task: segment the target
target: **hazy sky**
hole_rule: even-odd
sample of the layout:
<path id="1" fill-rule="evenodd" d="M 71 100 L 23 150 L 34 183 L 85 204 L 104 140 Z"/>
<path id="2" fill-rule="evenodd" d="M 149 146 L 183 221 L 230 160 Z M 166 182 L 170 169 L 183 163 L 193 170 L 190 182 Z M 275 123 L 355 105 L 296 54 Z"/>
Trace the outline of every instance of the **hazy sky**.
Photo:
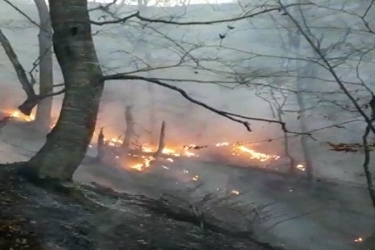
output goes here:
<path id="1" fill-rule="evenodd" d="M 161 0 L 151 0 L 153 1 L 148 1 L 148 5 L 154 6 L 156 5 L 167 6 L 165 5 L 171 6 L 178 5 L 182 5 L 183 3 L 188 4 L 213 4 L 232 3 L 236 1 L 234 0 L 170 0 L 168 4 L 163 3 L 161 3 L 165 1 Z M 96 2 L 109 3 L 114 1 L 112 0 L 103 0 L 97 1 L 99 0 L 93 1 L 95 0 L 89 0 L 89 2 Z M 133 4 L 136 5 L 138 4 L 136 0 L 128 0 L 124 3 L 131 5 Z M 123 1 L 118 1 L 119 3 Z"/>

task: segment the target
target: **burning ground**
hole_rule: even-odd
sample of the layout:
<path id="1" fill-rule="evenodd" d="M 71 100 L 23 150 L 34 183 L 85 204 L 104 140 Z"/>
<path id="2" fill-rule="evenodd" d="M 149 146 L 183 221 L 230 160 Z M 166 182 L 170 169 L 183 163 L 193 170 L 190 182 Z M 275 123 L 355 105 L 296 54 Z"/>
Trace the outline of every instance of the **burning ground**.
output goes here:
<path id="1" fill-rule="evenodd" d="M 227 237 L 223 238 L 222 249 L 239 249 L 236 244 L 240 244 L 243 249 L 258 249 L 246 240 L 255 238 L 273 245 L 282 245 L 288 249 L 342 249 L 347 250 L 362 249 L 373 244 L 372 234 L 375 227 L 371 207 L 364 187 L 335 180 L 317 180 L 313 183 L 291 177 L 282 171 L 269 171 L 269 167 L 278 166 L 282 159 L 261 153 L 254 154 L 263 157 L 257 158 L 244 152 L 244 156 L 238 156 L 235 152 L 241 146 L 224 142 L 194 149 L 195 145 L 177 147 L 170 147 L 167 143 L 157 160 L 153 159 L 157 149 L 151 146 L 135 147 L 129 152 L 134 162 L 127 165 L 117 153 L 123 143 L 121 139 L 109 137 L 104 142 L 108 160 L 98 162 L 96 149 L 98 145 L 93 141 L 86 160 L 75 174 L 75 181 L 85 186 L 83 193 L 93 204 L 99 204 L 100 209 L 94 208 L 88 212 L 82 212 L 83 206 L 63 200 L 54 194 L 49 195 L 40 189 L 33 187 L 21 180 L 17 181 L 3 182 L 7 185 L 17 185 L 16 189 L 30 190 L 25 199 L 18 197 L 21 201 L 7 210 L 7 216 L 12 216 L 13 211 L 20 211 L 19 215 L 39 222 L 35 225 L 27 225 L 54 244 L 62 245 L 69 250 L 72 246 L 62 244 L 60 236 L 44 218 L 46 214 L 52 217 L 51 221 L 81 230 L 79 235 L 71 235 L 69 230 L 64 229 L 67 234 L 61 234 L 75 244 L 74 249 L 85 247 L 95 249 L 99 244 L 104 249 L 113 249 L 113 242 L 122 242 L 119 238 L 123 237 L 135 244 L 133 250 L 145 244 L 159 249 L 174 249 L 180 246 L 179 232 L 186 230 L 197 230 L 186 238 L 180 238 L 182 243 L 190 246 L 184 249 L 200 249 L 215 248 L 216 245 L 209 243 L 209 234 L 213 237 L 222 237 L 205 230 L 211 228 L 224 231 L 226 235 L 235 235 L 242 239 Z M 30 124 L 13 119 L 2 129 L 1 140 L 2 158 L 11 161 L 25 160 L 32 155 L 43 142 Z M 221 159 L 218 155 L 227 159 L 232 156 L 248 164 L 252 163 L 256 166 L 248 168 L 216 162 Z M 176 241 L 164 242 L 155 237 L 166 237 L 173 230 Z M 182 223 L 180 229 L 175 226 L 168 227 L 169 223 L 181 223 L 169 218 L 189 221 L 191 225 Z M 210 148 L 220 151 L 224 148 L 224 154 L 215 152 L 215 157 L 208 158 Z M 155 228 L 167 230 L 160 234 L 154 233 Z M 104 240 L 94 240 L 94 235 Z M 178 216 L 182 210 L 185 217 Z M 44 204 L 37 209 L 35 204 Z M 159 219 L 160 214 L 168 215 Z M 31 205 L 30 209 L 20 209 Z M 43 197 L 36 196 L 39 191 Z M 84 237 L 81 241 L 75 237 Z M 205 235 L 205 240 L 198 240 Z M 301 166 L 300 173 L 304 172 Z M 64 214 L 61 218 L 58 214 Z"/>

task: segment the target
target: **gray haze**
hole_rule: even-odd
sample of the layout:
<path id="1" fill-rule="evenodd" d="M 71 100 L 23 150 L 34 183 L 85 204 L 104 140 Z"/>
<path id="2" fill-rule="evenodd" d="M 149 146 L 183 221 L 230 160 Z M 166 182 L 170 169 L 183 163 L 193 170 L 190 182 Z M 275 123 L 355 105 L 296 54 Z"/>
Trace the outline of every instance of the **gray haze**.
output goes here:
<path id="1" fill-rule="evenodd" d="M 133 75 L 160 78 L 183 89 L 192 97 L 218 109 L 246 116 L 275 120 L 269 102 L 276 98 L 280 102 L 284 101 L 279 89 L 288 97 L 282 116 L 289 131 L 301 132 L 300 111 L 295 91 L 300 89 L 305 107 L 305 123 L 308 131 L 316 131 L 307 139 L 308 153 L 311 157 L 315 176 L 335 179 L 352 184 L 365 184 L 362 165 L 364 156 L 363 152 L 347 153 L 330 151 L 326 143 L 362 143 L 365 123 L 333 78 L 331 72 L 320 65 L 322 61 L 286 16 L 278 11 L 248 19 L 212 25 L 180 26 L 160 24 L 149 24 L 144 27 L 135 19 L 122 25 L 104 26 L 93 26 L 95 45 L 104 71 L 109 74 L 149 69 L 144 72 L 137 72 Z M 203 145 L 226 141 L 233 142 L 241 141 L 260 151 L 283 156 L 282 130 L 280 125 L 263 122 L 250 121 L 252 132 L 248 132 L 243 125 L 236 123 L 189 102 L 172 90 L 140 81 L 113 81 L 106 84 L 97 127 L 105 127 L 109 135 L 115 137 L 123 133 L 125 124 L 124 111 L 126 105 L 133 105 L 137 132 L 140 141 L 150 142 L 148 131 L 157 134 L 162 120 L 167 122 L 167 143 L 180 145 L 191 144 Z M 307 26 L 332 64 L 338 76 L 362 106 L 370 101 L 371 95 L 362 82 L 370 89 L 374 90 L 374 52 L 372 51 L 374 36 L 364 25 L 359 15 L 364 15 L 369 1 L 337 0 L 325 1 L 312 1 L 317 5 L 291 9 L 292 13 L 298 22 Z M 25 68 L 29 70 L 38 55 L 37 34 L 39 29 L 4 2 L 0 2 L 0 27 L 8 37 Z M 144 16 L 167 19 L 171 16 L 179 16 L 179 22 L 216 20 L 238 16 L 250 10 L 258 1 L 247 0 L 239 3 L 216 5 L 196 5 L 169 7 L 147 7 L 140 13 Z M 25 96 L 6 54 L 1 50 L 0 65 L 0 107 L 5 110 L 13 110 L 24 100 Z M 297 223 L 276 230 L 275 234 L 298 249 L 311 243 L 314 247 L 305 249 L 327 249 L 314 238 L 308 243 L 310 228 L 297 237 L 305 237 L 303 242 L 295 243 L 285 234 L 288 229 L 298 234 Z M 297 163 L 305 164 L 300 138 L 290 134 L 290 152 Z M 20 0 L 14 2 L 30 17 L 37 21 L 36 9 L 33 4 L 23 4 Z M 311 230 L 327 217 L 332 217 L 338 224 L 340 219 L 325 210 L 319 218 L 305 219 L 312 223 Z M 332 249 L 355 249 L 346 245 L 340 237 L 331 239 Z M 351 191 L 368 209 L 370 203 L 364 191 Z M 54 66 L 55 83 L 62 83 L 62 77 L 56 60 Z M 137 6 L 125 6 L 117 9 L 119 15 L 126 15 Z M 370 29 L 374 26 L 375 13 L 372 9 L 367 15 Z M 290 206 L 283 203 L 277 207 L 278 214 L 291 210 Z M 54 117 L 58 116 L 61 97 L 55 100 Z M 303 205 L 293 204 L 300 209 L 309 207 L 311 201 L 306 198 Z M 92 20 L 98 20 L 103 12 L 91 12 Z M 241 77 L 247 81 L 246 85 L 238 86 Z M 189 79 L 178 83 L 166 79 Z M 330 233 L 328 225 L 321 234 Z M 225 39 L 220 39 L 219 34 L 226 34 Z M 373 161 L 369 166 L 375 170 Z M 366 229 L 374 226 L 365 224 Z M 356 235 L 347 240 L 352 242 Z M 364 109 L 369 116 L 370 109 Z M 358 218 L 350 218 L 352 223 Z M 352 121 L 338 126 L 333 125 Z M 372 143 L 375 137 L 369 136 Z M 369 217 L 360 217 L 365 221 Z M 251 198 L 259 197 L 258 193 Z M 228 29 L 228 25 L 235 29 Z"/>

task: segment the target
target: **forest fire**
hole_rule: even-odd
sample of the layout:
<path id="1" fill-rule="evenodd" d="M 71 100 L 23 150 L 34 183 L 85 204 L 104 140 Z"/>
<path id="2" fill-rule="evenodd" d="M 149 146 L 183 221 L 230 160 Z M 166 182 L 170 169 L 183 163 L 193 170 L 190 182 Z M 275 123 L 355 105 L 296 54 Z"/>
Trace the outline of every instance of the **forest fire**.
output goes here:
<path id="1" fill-rule="evenodd" d="M 353 241 L 359 243 L 362 242 L 363 242 L 363 238 L 360 237 L 356 239 Z"/>
<path id="2" fill-rule="evenodd" d="M 26 122 L 30 122 L 35 120 L 35 116 L 36 115 L 32 114 L 29 116 L 27 116 L 23 114 L 20 111 L 16 110 L 18 111 L 10 112 L 9 113 L 11 118 L 16 118 L 18 120 Z"/>
<path id="3" fill-rule="evenodd" d="M 260 152 L 238 143 L 232 143 L 224 141 L 209 145 L 199 146 L 195 144 L 179 145 L 172 146 L 170 145 L 164 145 L 160 153 L 163 161 L 170 162 L 174 162 L 174 158 L 183 157 L 202 157 L 196 152 L 199 150 L 210 148 L 215 151 L 220 150 L 221 154 L 227 158 L 231 158 L 239 160 L 242 162 L 248 162 L 253 164 L 257 162 L 263 164 L 277 160 L 281 157 L 277 155 L 272 155 Z M 126 159 L 126 164 L 122 163 L 121 165 L 126 165 L 127 168 L 139 171 L 143 171 L 150 167 L 151 163 L 156 160 L 155 153 L 159 150 L 156 145 L 143 144 L 132 148 L 139 153 L 132 152 L 127 155 L 132 159 Z M 103 137 L 104 144 L 109 147 L 119 149 L 123 146 L 124 140 L 120 137 Z M 35 120 L 35 115 L 25 116 L 19 110 L 11 112 L 7 112 L 11 118 L 15 118 L 22 122 L 30 122 Z M 113 157 L 117 160 L 123 161 L 123 157 L 120 157 L 120 153 L 116 153 Z M 298 165 L 297 168 L 302 171 L 305 171 L 303 165 Z M 97 130 L 94 134 L 95 138 L 101 133 Z M 57 122 L 55 120 L 50 127 L 53 128 Z M 192 177 L 194 181 L 198 180 L 198 177 Z M 94 141 L 89 147 L 92 148 L 95 143 Z M 169 167 L 165 166 L 165 170 Z M 201 153 L 204 155 L 205 151 Z"/>
<path id="4" fill-rule="evenodd" d="M 194 152 L 194 151 L 210 148 L 219 148 L 224 149 L 224 153 L 229 157 L 233 157 L 237 159 L 241 159 L 243 161 L 250 161 L 253 163 L 256 161 L 262 164 L 277 160 L 281 157 L 277 155 L 271 155 L 259 152 L 256 151 L 243 145 L 236 144 L 232 144 L 228 142 L 220 142 L 212 145 L 198 146 L 194 144 L 191 144 L 183 146 L 166 146 L 161 150 L 162 160 L 168 162 L 174 162 L 173 158 L 186 157 L 200 157 L 200 155 Z M 154 155 L 157 151 L 157 147 L 146 144 L 137 148 L 139 153 L 135 154 L 128 154 L 132 159 L 131 161 L 127 161 L 126 165 L 131 169 L 139 171 L 143 171 L 150 167 L 151 163 L 156 160 Z M 123 140 L 119 138 L 104 138 L 104 142 L 110 147 L 117 148 L 123 144 Z M 197 181 L 199 177 L 193 177 L 192 180 Z M 299 169 L 303 171 L 301 165 Z M 169 168 L 165 166 L 165 169 Z"/>

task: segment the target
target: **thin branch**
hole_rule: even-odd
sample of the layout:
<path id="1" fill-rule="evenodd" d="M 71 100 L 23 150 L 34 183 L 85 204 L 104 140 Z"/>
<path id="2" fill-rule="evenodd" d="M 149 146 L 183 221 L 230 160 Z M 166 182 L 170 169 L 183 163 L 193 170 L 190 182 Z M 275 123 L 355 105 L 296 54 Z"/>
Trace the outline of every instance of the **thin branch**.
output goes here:
<path id="1" fill-rule="evenodd" d="M 104 76 L 103 80 L 141 80 L 159 85 L 175 91 L 181 94 L 185 99 L 217 114 L 231 120 L 244 125 L 249 132 L 252 132 L 250 125 L 248 121 L 237 119 L 238 118 L 249 120 L 265 122 L 280 124 L 283 131 L 289 133 L 298 134 L 302 133 L 288 131 L 285 123 L 280 121 L 261 118 L 250 117 L 219 110 L 208 105 L 189 96 L 186 91 L 173 85 L 168 84 L 163 82 L 156 78 L 149 78 L 145 77 L 128 75 L 119 73 L 121 74 L 116 74 Z"/>
<path id="2" fill-rule="evenodd" d="M 50 97 L 58 95 L 65 93 L 65 89 L 63 89 L 61 90 L 56 92 L 52 92 L 44 95 L 39 95 L 37 96 L 39 101 L 44 99 Z"/>
<path id="3" fill-rule="evenodd" d="M 334 69 L 320 49 L 315 45 L 313 41 L 310 37 L 305 31 L 296 19 L 290 14 L 286 8 L 287 7 L 283 5 L 280 0 L 278 2 L 285 13 L 292 21 L 308 43 L 309 43 L 312 48 L 322 60 L 326 67 L 325 67 L 331 74 L 341 89 L 349 99 L 352 103 L 356 109 L 364 119 L 368 125 L 371 131 L 375 134 L 375 129 L 371 121 L 371 120 L 365 113 L 352 95 L 345 86 L 343 82 L 341 81 L 339 76 L 336 73 L 335 69 Z"/>
<path id="4" fill-rule="evenodd" d="M 245 19 L 250 18 L 267 13 L 275 11 L 280 11 L 280 7 L 273 7 L 275 8 L 271 8 L 256 12 L 256 13 L 242 15 L 242 16 L 232 18 L 216 20 L 208 21 L 201 21 L 183 22 L 179 22 L 171 20 L 155 19 L 145 17 L 141 16 L 139 11 L 135 13 L 125 17 L 114 20 L 106 21 L 103 22 L 91 21 L 91 25 L 92 24 L 100 26 L 104 25 L 111 24 L 123 23 L 130 19 L 135 18 L 137 18 L 142 21 L 153 23 L 159 23 L 177 25 L 208 25 L 222 23 L 237 21 Z M 310 5 L 310 3 L 305 4 L 301 4 L 300 3 L 296 4 L 291 4 L 284 6 L 286 8 L 294 6 L 303 5 Z"/>
<path id="5" fill-rule="evenodd" d="M 113 0 L 113 1 L 105 5 L 100 4 L 98 7 L 92 8 L 88 10 L 90 12 L 98 10 L 107 11 L 108 11 L 108 10 L 112 5 L 116 4 L 117 0 Z"/>
<path id="6" fill-rule="evenodd" d="M 13 4 L 8 0 L 4 0 L 5 2 L 18 12 L 27 19 L 33 24 L 43 30 L 39 24 L 32 19 L 24 12 L 16 6 Z"/>
<path id="7" fill-rule="evenodd" d="M 65 83 L 62 83 L 58 84 L 54 84 L 53 87 L 55 88 L 56 87 L 60 87 L 65 86 Z"/>
<path id="8" fill-rule="evenodd" d="M 27 77 L 26 72 L 23 67 L 19 61 L 17 56 L 12 46 L 7 38 L 4 34 L 0 28 L 0 42 L 8 57 L 11 62 L 24 91 L 25 91 L 28 99 L 31 98 L 35 98 L 36 96 L 35 92 L 33 88 L 32 84 Z"/>

